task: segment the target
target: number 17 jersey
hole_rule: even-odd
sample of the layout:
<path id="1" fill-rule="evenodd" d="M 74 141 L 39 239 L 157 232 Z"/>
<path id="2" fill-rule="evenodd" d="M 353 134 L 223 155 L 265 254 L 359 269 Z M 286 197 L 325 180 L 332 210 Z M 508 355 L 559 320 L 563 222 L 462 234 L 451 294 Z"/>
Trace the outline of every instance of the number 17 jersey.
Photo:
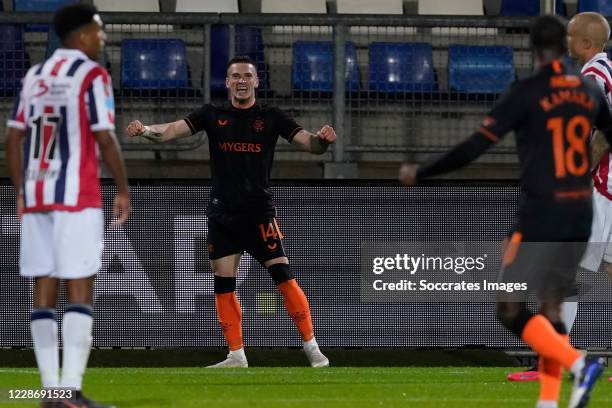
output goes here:
<path id="1" fill-rule="evenodd" d="M 98 152 L 94 132 L 114 129 L 114 104 L 111 79 L 107 71 L 97 63 L 91 60 L 81 51 L 73 49 L 58 49 L 49 59 L 31 68 L 23 79 L 21 91 L 7 125 L 26 132 L 23 154 L 22 190 L 25 202 L 24 212 L 39 212 L 56 210 L 69 211 L 78 211 L 88 208 L 101 208 L 101 198 L 99 181 Z"/>

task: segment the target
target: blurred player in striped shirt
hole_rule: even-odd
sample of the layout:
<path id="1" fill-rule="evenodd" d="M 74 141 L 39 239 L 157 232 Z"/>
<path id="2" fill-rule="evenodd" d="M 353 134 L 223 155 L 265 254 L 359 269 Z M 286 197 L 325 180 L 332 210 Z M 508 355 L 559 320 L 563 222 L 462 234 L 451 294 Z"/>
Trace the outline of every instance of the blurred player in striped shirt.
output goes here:
<path id="1" fill-rule="evenodd" d="M 604 136 L 598 131 L 594 131 L 591 137 L 591 151 L 593 166 L 592 175 L 594 188 L 593 195 L 593 221 L 589 245 L 580 266 L 587 270 L 595 272 L 601 268 L 607 272 L 608 276 L 612 281 L 612 177 L 610 165 L 612 153 Z M 577 60 L 581 67 L 581 74 L 595 82 L 604 94 L 608 104 L 612 109 L 612 64 L 604 50 L 610 37 L 611 30 L 608 22 L 604 16 L 594 12 L 584 12 L 576 15 L 570 22 L 568 26 L 568 48 L 571 57 Z M 564 310 L 575 310 L 565 323 L 569 331 L 572 327 L 576 314 L 577 302 L 564 302 Z"/>
<path id="2" fill-rule="evenodd" d="M 17 211 L 21 218 L 20 270 L 22 276 L 35 279 L 31 325 L 32 338 L 43 387 L 49 389 L 61 387 L 70 390 L 65 399 L 43 401 L 41 407 L 101 408 L 108 406 L 86 399 L 80 391 L 92 341 L 92 311 L 94 278 L 101 265 L 104 223 L 99 180 L 98 154 L 102 157 L 118 188 L 113 209 L 117 225 L 125 222 L 131 210 L 124 166 L 114 131 L 114 106 L 111 80 L 107 71 L 96 62 L 104 46 L 106 38 L 99 15 L 94 6 L 78 4 L 59 9 L 54 17 L 54 28 L 63 45 L 49 59 L 31 68 L 22 81 L 22 88 L 8 123 L 6 147 L 9 172 L 17 193 Z M 59 279 L 67 280 L 68 302 L 62 324 L 63 353 L 62 374 L 60 379 L 57 325 L 55 311 Z"/>
<path id="3" fill-rule="evenodd" d="M 598 13 L 586 12 L 577 15 L 571 20 L 568 29 L 568 44 L 570 55 L 578 61 L 582 67 L 581 74 L 595 82 L 604 94 L 609 105 L 612 106 L 612 64 L 604 50 L 610 35 L 610 27 L 606 19 Z M 592 173 L 594 186 L 594 216 L 590 241 L 596 243 L 609 243 L 612 230 L 612 180 L 610 172 L 610 163 L 611 155 L 608 144 L 599 131 L 594 131 L 591 140 L 591 147 L 594 165 Z M 581 266 L 592 271 L 597 271 L 603 262 L 603 267 L 612 279 L 612 245 L 593 245 L 589 249 Z"/>

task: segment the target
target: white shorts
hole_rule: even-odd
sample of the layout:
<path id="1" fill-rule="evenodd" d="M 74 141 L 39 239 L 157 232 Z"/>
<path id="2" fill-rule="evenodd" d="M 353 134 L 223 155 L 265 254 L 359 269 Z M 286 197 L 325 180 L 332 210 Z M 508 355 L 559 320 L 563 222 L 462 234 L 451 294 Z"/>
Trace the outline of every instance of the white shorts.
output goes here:
<path id="1" fill-rule="evenodd" d="M 594 189 L 593 196 L 593 221 L 588 245 L 580 265 L 581 267 L 591 271 L 598 271 L 603 260 L 608 263 L 612 263 L 612 201 L 607 198 Z"/>
<path id="2" fill-rule="evenodd" d="M 89 277 L 97 273 L 101 266 L 101 257 L 103 246 L 104 223 L 102 210 L 97 208 L 89 208 L 78 212 L 56 211 L 24 214 L 21 223 L 20 268 L 21 275 L 25 277 L 42 277 L 47 276 L 62 279 L 77 279 Z"/>

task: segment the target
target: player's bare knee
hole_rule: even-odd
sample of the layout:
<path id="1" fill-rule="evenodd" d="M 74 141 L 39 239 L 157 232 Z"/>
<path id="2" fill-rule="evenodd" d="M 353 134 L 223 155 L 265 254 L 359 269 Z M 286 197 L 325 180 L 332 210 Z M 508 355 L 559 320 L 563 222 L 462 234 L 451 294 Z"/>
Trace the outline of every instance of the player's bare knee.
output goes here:
<path id="1" fill-rule="evenodd" d="M 264 267 L 269 269 L 272 265 L 279 264 L 288 264 L 289 262 L 287 257 L 278 257 L 265 261 L 264 263 Z"/>
<path id="2" fill-rule="evenodd" d="M 240 260 L 241 256 L 239 255 L 230 255 L 222 258 L 216 259 L 210 261 L 210 265 L 214 275 L 217 276 L 231 278 L 235 278 Z"/>
<path id="3" fill-rule="evenodd" d="M 218 267 L 216 268 L 212 267 L 213 273 L 215 276 L 235 278 L 236 274 L 236 272 L 234 268 L 228 268 Z"/>
<path id="4" fill-rule="evenodd" d="M 34 294 L 33 299 L 33 306 L 35 309 L 42 308 L 55 308 L 57 296 L 58 280 L 54 278 L 45 277 L 41 278 L 37 278 L 35 282 Z"/>
<path id="5" fill-rule="evenodd" d="M 88 278 L 76 279 L 71 279 L 67 280 L 67 294 L 69 304 L 89 305 L 93 305 L 93 289 L 94 277 L 86 277 Z"/>

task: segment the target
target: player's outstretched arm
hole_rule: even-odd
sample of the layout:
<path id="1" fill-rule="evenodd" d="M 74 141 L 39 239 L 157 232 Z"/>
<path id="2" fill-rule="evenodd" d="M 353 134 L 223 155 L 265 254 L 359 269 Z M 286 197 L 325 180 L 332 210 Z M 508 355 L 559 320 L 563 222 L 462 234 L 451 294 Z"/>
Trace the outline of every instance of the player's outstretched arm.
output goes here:
<path id="1" fill-rule="evenodd" d="M 105 129 L 104 131 L 94 132 L 102 158 L 107 168 L 111 174 L 117 187 L 118 192 L 114 199 L 113 208 L 113 215 L 115 219 L 114 224 L 123 224 L 127 219 L 131 211 L 131 207 L 129 197 L 129 191 L 125 168 L 118 142 L 113 132 Z"/>
<path id="2" fill-rule="evenodd" d="M 20 217 L 24 208 L 23 193 L 21 190 L 22 182 L 22 143 L 25 136 L 25 132 L 19 129 L 7 127 L 5 147 L 6 153 L 6 158 L 9 175 L 15 188 L 17 199 L 16 205 L 17 209 L 17 213 Z"/>
<path id="3" fill-rule="evenodd" d="M 175 122 L 145 126 L 143 123 L 137 120 L 130 122 L 126 130 L 127 135 L 130 137 L 143 137 L 155 143 L 161 143 L 176 139 L 183 138 L 191 135 L 192 133 L 184 119 Z"/>
<path id="4" fill-rule="evenodd" d="M 498 100 L 495 105 L 482 122 L 482 126 L 467 139 L 453 148 L 445 154 L 422 165 L 405 164 L 400 167 L 398 177 L 400 182 L 405 185 L 413 185 L 425 178 L 453 171 L 467 165 L 481 155 L 494 144 L 499 142 L 503 136 L 516 127 L 528 113 L 524 99 L 525 92 L 521 82 L 516 82 L 507 89 Z"/>
<path id="5" fill-rule="evenodd" d="M 440 174 L 446 173 L 460 168 L 470 163 L 486 151 L 490 146 L 494 144 L 494 141 L 487 137 L 479 130 L 466 140 L 456 146 L 448 152 L 440 157 L 423 165 L 408 164 L 404 164 L 400 167 L 398 177 L 401 184 L 408 185 L 414 185 L 421 179 Z"/>
<path id="6" fill-rule="evenodd" d="M 329 125 L 325 125 L 315 134 L 305 130 L 300 131 L 292 138 L 292 143 L 298 146 L 300 150 L 319 155 L 326 152 L 330 144 L 334 143 L 336 139 L 336 134 L 333 128 Z"/>

